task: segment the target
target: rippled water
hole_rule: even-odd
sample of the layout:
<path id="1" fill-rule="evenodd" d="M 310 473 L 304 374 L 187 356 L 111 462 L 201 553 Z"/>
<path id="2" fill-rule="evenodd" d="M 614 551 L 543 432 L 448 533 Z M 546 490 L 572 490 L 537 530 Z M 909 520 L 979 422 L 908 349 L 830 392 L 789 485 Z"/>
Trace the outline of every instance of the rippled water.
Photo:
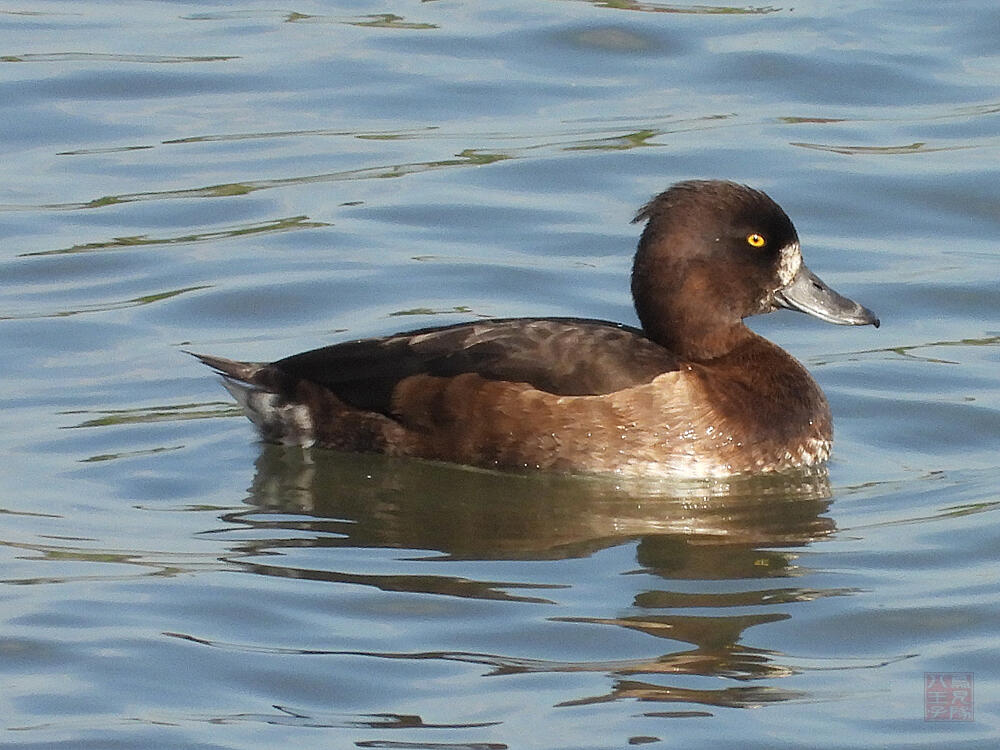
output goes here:
<path id="1" fill-rule="evenodd" d="M 1000 732 L 997 575 L 1000 424 L 997 159 L 1000 142 L 1000 12 L 995 3 L 807 2 L 788 7 L 581 1 L 309 3 L 278 9 L 265 3 L 98 2 L 29 2 L 0 9 L 0 171 L 0 332 L 4 463 L 0 471 L 0 714 L 4 745 L 31 748 L 613 748 L 652 743 L 693 747 L 993 747 Z M 635 322 L 626 290 L 636 207 L 673 180 L 722 176 L 764 187 L 795 219 L 810 266 L 832 285 L 879 312 L 882 329 L 843 329 L 785 312 L 752 323 L 808 364 L 830 398 L 839 433 L 829 477 L 666 486 L 555 476 L 512 476 L 413 462 L 261 447 L 213 377 L 181 349 L 266 360 L 337 340 L 480 316 L 577 315 Z M 974 721 L 925 721 L 925 673 L 973 673 Z"/>

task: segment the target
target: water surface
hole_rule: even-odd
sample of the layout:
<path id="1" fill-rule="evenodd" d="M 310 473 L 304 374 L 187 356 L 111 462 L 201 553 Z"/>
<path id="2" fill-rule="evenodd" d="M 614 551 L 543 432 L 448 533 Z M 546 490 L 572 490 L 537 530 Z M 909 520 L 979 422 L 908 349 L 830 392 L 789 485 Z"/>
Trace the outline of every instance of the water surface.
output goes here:
<path id="1" fill-rule="evenodd" d="M 0 185 L 0 335 L 4 464 L 0 472 L 0 657 L 3 743 L 24 748 L 613 748 L 640 745 L 703 747 L 992 748 L 1000 729 L 997 677 L 1000 411 L 996 169 L 1000 115 L 1000 11 L 991 3 L 798 3 L 793 7 L 614 2 L 312 2 L 281 9 L 262 4 L 81 1 L 0 8 L 0 120 L 5 148 Z M 807 364 L 830 398 L 838 434 L 828 477 L 669 486 L 575 477 L 505 475 L 431 464 L 261 447 L 213 377 L 182 349 L 264 361 L 334 341 L 486 316 L 571 315 L 635 322 L 627 286 L 636 208 L 674 180 L 724 176 L 768 190 L 796 222 L 809 266 L 833 286 L 879 312 L 882 329 L 841 329 L 786 311 L 751 323 Z M 973 721 L 925 721 L 925 673 L 974 674 Z"/>

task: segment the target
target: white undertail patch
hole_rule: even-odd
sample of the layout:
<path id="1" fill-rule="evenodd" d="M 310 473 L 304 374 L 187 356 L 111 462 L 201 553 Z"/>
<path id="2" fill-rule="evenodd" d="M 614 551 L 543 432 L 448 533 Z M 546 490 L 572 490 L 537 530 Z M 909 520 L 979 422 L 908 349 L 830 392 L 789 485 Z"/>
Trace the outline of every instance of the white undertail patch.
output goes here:
<path id="1" fill-rule="evenodd" d="M 287 445 L 296 445 L 308 448 L 315 443 L 313 420 L 306 405 L 288 402 L 279 395 L 231 378 L 223 376 L 222 383 L 236 400 L 248 418 L 255 426 L 263 439 Z"/>

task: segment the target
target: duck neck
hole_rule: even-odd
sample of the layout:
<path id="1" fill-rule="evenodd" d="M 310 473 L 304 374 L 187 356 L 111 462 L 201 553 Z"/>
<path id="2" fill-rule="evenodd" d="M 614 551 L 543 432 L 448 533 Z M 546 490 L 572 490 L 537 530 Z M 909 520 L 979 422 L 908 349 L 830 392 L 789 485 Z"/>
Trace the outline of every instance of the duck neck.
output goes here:
<path id="1" fill-rule="evenodd" d="M 705 293 L 712 288 L 699 274 L 687 274 L 685 283 L 670 292 L 652 286 L 649 274 L 641 273 L 638 261 L 632 277 L 632 291 L 637 314 L 647 337 L 689 361 L 701 362 L 715 359 L 729 353 L 754 336 L 737 314 L 731 314 L 722 306 L 707 304 L 706 295 L 711 303 L 714 296 Z"/>
<path id="2" fill-rule="evenodd" d="M 707 321 L 695 319 L 673 318 L 672 324 L 662 325 L 663 318 L 656 318 L 647 323 L 640 315 L 644 333 L 650 339 L 692 362 L 707 362 L 729 354 L 746 342 L 754 335 L 742 322 L 725 326 L 713 325 Z"/>

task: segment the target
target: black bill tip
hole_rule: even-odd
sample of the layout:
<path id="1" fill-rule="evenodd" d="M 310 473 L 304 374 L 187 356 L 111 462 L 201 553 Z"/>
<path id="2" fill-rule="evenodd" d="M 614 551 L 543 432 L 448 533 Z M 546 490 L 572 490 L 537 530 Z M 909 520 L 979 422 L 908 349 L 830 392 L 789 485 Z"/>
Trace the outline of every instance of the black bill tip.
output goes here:
<path id="1" fill-rule="evenodd" d="M 874 312 L 852 300 L 837 293 L 814 274 L 803 264 L 788 285 L 775 293 L 775 301 L 779 306 L 806 313 L 825 321 L 840 325 L 872 325 L 878 329 L 880 321 Z"/>

